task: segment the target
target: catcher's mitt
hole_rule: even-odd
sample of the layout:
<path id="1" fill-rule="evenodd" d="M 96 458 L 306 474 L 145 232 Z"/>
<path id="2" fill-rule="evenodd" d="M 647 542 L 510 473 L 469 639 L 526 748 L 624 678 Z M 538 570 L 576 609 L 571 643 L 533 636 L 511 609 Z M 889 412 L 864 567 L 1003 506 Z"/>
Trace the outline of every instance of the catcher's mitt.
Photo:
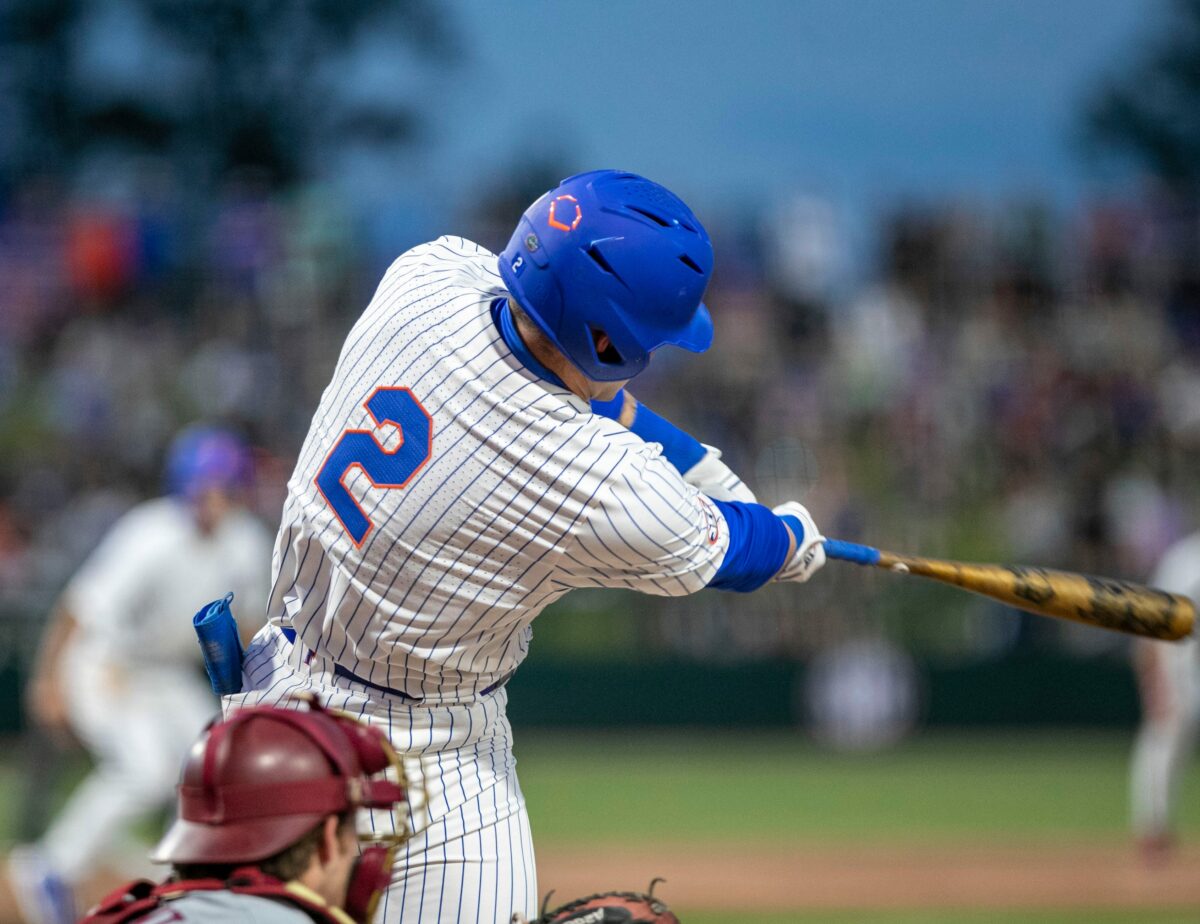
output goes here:
<path id="1" fill-rule="evenodd" d="M 679 920 L 661 899 L 654 896 L 654 888 L 661 879 L 654 879 L 645 893 L 614 891 L 599 893 L 571 901 L 552 910 L 545 909 L 551 895 L 546 895 L 541 914 L 535 924 L 642 924 L 679 924 Z"/>

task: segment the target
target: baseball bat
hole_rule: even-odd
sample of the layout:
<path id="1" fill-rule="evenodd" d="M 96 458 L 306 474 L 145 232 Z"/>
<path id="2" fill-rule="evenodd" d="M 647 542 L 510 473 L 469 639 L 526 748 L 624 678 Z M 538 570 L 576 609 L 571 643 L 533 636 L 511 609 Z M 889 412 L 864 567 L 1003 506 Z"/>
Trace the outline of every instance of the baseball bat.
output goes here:
<path id="1" fill-rule="evenodd" d="M 968 563 L 903 555 L 841 540 L 825 539 L 824 546 L 827 558 L 882 568 L 897 573 L 914 574 L 959 587 L 1036 614 L 1066 619 L 1089 625 L 1157 639 L 1178 640 L 1192 633 L 1196 608 L 1190 598 L 1130 582 L 1027 566 Z"/>

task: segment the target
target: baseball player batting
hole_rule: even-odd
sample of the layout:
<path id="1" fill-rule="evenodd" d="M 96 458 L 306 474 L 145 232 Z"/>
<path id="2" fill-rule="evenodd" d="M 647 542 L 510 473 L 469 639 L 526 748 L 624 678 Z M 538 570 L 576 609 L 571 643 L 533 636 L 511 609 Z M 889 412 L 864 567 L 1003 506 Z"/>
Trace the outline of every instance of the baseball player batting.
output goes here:
<path id="1" fill-rule="evenodd" d="M 26 705 L 42 731 L 68 727 L 87 747 L 96 764 L 38 843 L 14 849 L 7 870 L 24 919 L 31 924 L 65 924 L 76 921 L 72 889 L 104 865 L 111 869 L 132 824 L 171 801 L 181 758 L 218 707 L 199 670 L 195 636 L 187 616 L 198 600 L 233 589 L 251 612 L 267 598 L 271 535 L 237 500 L 250 475 L 250 450 L 235 434 L 213 427 L 193 427 L 180 433 L 167 453 L 167 496 L 138 504 L 118 521 L 67 586 L 42 643 L 27 691 Z"/>
<path id="2" fill-rule="evenodd" d="M 514 912 L 535 918 L 537 889 L 529 824 L 515 769 L 504 685 L 526 655 L 536 614 L 575 588 L 613 587 L 676 597 L 709 588 L 746 593 L 774 579 L 805 581 L 825 562 L 820 535 L 806 509 L 794 502 L 771 511 L 706 447 L 636 402 L 623 388 L 666 345 L 702 353 L 712 342 L 712 321 L 702 299 L 714 262 L 709 236 L 690 208 L 664 187 L 631 173 L 603 170 L 570 177 L 529 206 L 500 257 L 459 237 L 443 237 L 405 252 L 387 271 L 372 300 L 347 338 L 292 475 L 275 549 L 268 621 L 246 653 L 243 692 L 228 699 L 228 706 L 280 702 L 305 690 L 385 730 L 424 797 L 380 912 L 384 922 L 509 922 Z"/>

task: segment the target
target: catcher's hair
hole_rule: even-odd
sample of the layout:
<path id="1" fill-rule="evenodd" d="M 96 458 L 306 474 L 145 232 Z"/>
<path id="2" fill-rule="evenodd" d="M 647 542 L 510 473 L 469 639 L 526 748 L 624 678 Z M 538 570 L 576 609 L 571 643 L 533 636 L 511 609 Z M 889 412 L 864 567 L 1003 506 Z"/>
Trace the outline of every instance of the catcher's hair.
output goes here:
<path id="1" fill-rule="evenodd" d="M 283 882 L 294 880 L 304 873 L 317 850 L 321 839 L 325 822 L 323 818 L 318 825 L 290 846 L 263 860 L 250 863 L 214 864 L 173 864 L 172 869 L 172 878 L 179 880 L 216 879 L 223 881 L 228 880 L 236 869 L 251 866 Z M 338 834 L 343 835 L 348 825 L 351 829 L 355 824 L 355 810 L 348 810 L 338 815 Z"/>

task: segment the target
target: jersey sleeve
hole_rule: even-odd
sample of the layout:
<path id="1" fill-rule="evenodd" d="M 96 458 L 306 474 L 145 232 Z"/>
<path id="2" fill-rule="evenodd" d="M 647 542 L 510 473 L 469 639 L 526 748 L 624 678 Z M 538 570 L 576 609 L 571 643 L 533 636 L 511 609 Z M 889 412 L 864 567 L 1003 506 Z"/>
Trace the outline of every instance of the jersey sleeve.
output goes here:
<path id="1" fill-rule="evenodd" d="M 705 457 L 707 451 L 704 445 L 673 423 L 637 401 L 629 429 L 647 442 L 656 442 L 661 445 L 663 455 L 679 473 L 685 475 Z M 619 422 L 626 400 L 626 393 L 623 388 L 609 401 L 591 401 L 592 413 Z"/>
<path id="2" fill-rule="evenodd" d="M 584 515 L 576 524 L 575 542 L 563 552 L 564 582 L 573 587 L 627 588 L 660 596 L 681 596 L 701 590 L 714 578 L 728 548 L 729 534 L 723 515 L 713 502 L 687 483 L 654 446 L 631 450 L 588 500 Z"/>
<path id="3" fill-rule="evenodd" d="M 63 595 L 64 603 L 77 622 L 88 629 L 109 633 L 123 623 L 137 608 L 147 589 L 146 578 L 155 547 L 155 540 L 144 512 L 135 508 L 116 523 L 70 581 Z"/>

